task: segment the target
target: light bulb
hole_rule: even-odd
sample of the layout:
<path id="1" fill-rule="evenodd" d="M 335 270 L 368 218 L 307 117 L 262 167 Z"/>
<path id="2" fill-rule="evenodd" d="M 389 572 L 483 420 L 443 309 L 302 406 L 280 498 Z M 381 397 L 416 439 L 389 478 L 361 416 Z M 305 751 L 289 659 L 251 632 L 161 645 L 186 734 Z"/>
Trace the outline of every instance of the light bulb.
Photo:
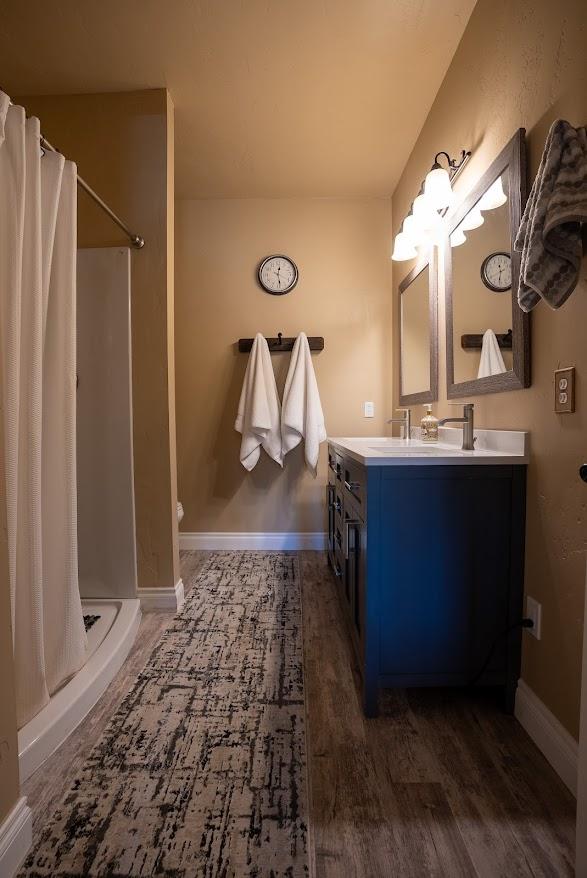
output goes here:
<path id="1" fill-rule="evenodd" d="M 426 194 L 420 194 L 414 201 L 412 207 L 412 212 L 418 223 L 419 228 L 422 233 L 431 232 L 437 232 L 441 226 L 442 220 L 436 209 L 431 203 Z"/>
<path id="2" fill-rule="evenodd" d="M 438 210 L 442 210 L 450 206 L 453 200 L 453 193 L 448 172 L 440 166 L 436 164 L 429 172 L 426 177 L 424 187 L 424 194 L 434 208 Z"/>
<path id="3" fill-rule="evenodd" d="M 425 234 L 417 217 L 410 213 L 404 220 L 402 227 L 402 233 L 411 241 L 414 246 L 418 246 L 421 242 Z"/>
<path id="4" fill-rule="evenodd" d="M 467 239 L 461 226 L 459 226 L 450 236 L 450 241 L 451 247 L 456 247 L 461 245 L 465 243 Z"/>
<path id="5" fill-rule="evenodd" d="M 418 254 L 412 241 L 408 237 L 405 232 L 401 232 L 396 235 L 394 243 L 394 250 L 391 258 L 395 261 L 404 261 L 417 258 Z"/>
<path id="6" fill-rule="evenodd" d="M 497 208 L 501 206 L 507 202 L 508 198 L 503 189 L 501 177 L 498 177 L 490 187 L 484 194 L 478 204 L 478 208 L 483 211 L 485 211 Z"/>
<path id="7" fill-rule="evenodd" d="M 471 230 L 479 227 L 484 223 L 484 219 L 478 206 L 474 206 L 469 212 L 462 221 L 461 225 L 462 231 Z"/>
<path id="8" fill-rule="evenodd" d="M 425 193 L 420 193 L 415 199 L 412 205 L 412 212 L 414 216 L 423 216 L 427 215 L 434 210 L 433 206 Z"/>

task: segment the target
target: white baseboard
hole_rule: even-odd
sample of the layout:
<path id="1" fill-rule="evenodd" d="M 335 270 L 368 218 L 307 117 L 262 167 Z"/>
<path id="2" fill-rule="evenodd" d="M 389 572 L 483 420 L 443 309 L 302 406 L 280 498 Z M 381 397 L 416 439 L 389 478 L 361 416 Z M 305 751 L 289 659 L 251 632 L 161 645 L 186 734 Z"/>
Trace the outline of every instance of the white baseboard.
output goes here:
<path id="1" fill-rule="evenodd" d="M 13 878 L 24 861 L 32 844 L 32 812 L 28 805 L 25 797 L 21 797 L 0 825 L 0 878 Z"/>
<path id="2" fill-rule="evenodd" d="M 327 535 L 322 532 L 205 532 L 187 533 L 179 533 L 179 548 L 185 550 L 325 550 L 327 543 Z"/>
<path id="3" fill-rule="evenodd" d="M 577 742 L 527 684 L 520 679 L 516 696 L 515 715 L 517 719 L 571 792 L 576 796 L 577 790 L 578 756 L 578 746 Z"/>
<path id="4" fill-rule="evenodd" d="M 184 587 L 182 579 L 180 578 L 173 589 L 161 587 L 143 588 L 138 588 L 138 596 L 140 600 L 142 610 L 146 612 L 155 611 L 180 612 L 184 603 Z"/>

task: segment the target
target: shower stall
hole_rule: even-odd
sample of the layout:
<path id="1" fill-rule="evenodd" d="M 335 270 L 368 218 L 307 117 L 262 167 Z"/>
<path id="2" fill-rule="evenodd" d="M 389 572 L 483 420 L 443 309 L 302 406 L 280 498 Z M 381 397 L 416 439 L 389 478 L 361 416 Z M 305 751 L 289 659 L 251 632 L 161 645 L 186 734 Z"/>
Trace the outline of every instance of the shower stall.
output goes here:
<path id="1" fill-rule="evenodd" d="M 119 670 L 134 642 L 141 616 L 137 590 L 132 425 L 131 322 L 130 318 L 131 262 L 129 248 L 78 249 L 77 264 L 77 404 L 76 421 L 77 443 L 77 525 L 79 585 L 88 643 L 85 664 L 52 695 L 48 703 L 20 729 L 18 738 L 21 780 L 25 780 L 66 738 L 92 708 Z"/>

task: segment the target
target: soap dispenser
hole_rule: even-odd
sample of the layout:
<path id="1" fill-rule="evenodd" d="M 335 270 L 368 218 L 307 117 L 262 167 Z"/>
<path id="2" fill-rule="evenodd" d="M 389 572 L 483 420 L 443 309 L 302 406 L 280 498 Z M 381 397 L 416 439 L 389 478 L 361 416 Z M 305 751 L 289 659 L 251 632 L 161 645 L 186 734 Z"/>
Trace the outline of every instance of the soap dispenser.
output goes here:
<path id="1" fill-rule="evenodd" d="M 425 404 L 426 414 L 421 420 L 421 438 L 422 442 L 438 442 L 438 433 L 439 421 L 432 413 L 432 404 Z"/>

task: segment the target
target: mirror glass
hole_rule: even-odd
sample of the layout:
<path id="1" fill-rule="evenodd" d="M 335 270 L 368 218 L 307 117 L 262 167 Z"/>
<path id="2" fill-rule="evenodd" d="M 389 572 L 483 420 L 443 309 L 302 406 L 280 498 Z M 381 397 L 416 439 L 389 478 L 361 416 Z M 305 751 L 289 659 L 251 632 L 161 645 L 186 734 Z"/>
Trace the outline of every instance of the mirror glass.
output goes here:
<path id="1" fill-rule="evenodd" d="M 471 190 L 448 216 L 442 252 L 445 294 L 447 398 L 458 399 L 472 395 L 517 390 L 531 386 L 530 324 L 529 315 L 521 310 L 516 299 L 521 256 L 513 247 L 525 203 L 525 130 L 519 129 Z"/>
<path id="2" fill-rule="evenodd" d="M 402 395 L 409 395 L 430 389 L 430 333 L 429 310 L 429 273 L 427 265 L 401 295 L 401 359 Z"/>
<path id="3" fill-rule="evenodd" d="M 508 174 L 502 174 L 493 181 L 450 236 L 452 264 L 452 282 L 454 382 L 459 383 L 506 373 L 512 370 L 512 285 L 510 209 Z"/>
<path id="4" fill-rule="evenodd" d="M 433 265 L 427 262 L 416 266 L 402 282 L 399 287 L 400 363 L 400 404 L 435 401 L 437 398 L 438 383 L 437 362 L 436 278 Z"/>

